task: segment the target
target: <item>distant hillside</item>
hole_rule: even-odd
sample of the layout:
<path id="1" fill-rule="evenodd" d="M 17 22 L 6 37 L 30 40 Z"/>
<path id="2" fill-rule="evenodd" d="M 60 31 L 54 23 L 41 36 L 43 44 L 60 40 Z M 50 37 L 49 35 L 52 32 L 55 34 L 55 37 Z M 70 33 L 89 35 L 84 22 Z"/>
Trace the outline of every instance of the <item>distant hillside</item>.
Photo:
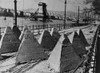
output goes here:
<path id="1" fill-rule="evenodd" d="M 8 15 L 13 16 L 14 12 L 14 10 L 12 9 L 8 9 L 0 7 L 0 16 L 3 16 L 1 15 L 6 16 L 10 16 Z M 63 19 L 64 17 L 64 11 L 56 11 L 48 10 L 48 14 L 51 16 L 59 17 Z M 72 17 L 77 18 L 78 15 L 76 15 L 78 14 L 72 11 L 67 11 L 66 14 L 67 12 L 67 17 Z M 35 13 L 37 9 L 31 9 L 33 8 L 29 9 L 26 9 L 22 12 L 27 13 L 25 12 L 30 13 Z M 18 10 L 17 12 L 20 17 L 20 15 L 21 11 Z M 80 14 L 80 17 L 83 17 L 83 14 Z"/>
<path id="2" fill-rule="evenodd" d="M 56 11 L 48 10 L 49 15 L 60 16 L 64 17 L 64 11 Z M 34 9 L 30 8 L 32 9 L 25 9 L 24 12 L 35 13 L 35 11 L 38 9 Z M 67 11 L 67 16 L 74 16 L 75 14 L 75 12 L 69 11 Z M 0 7 L 0 13 L 1 13 L 7 8 L 4 8 Z M 9 10 L 13 13 L 14 13 L 14 10 L 12 9 Z M 18 11 L 17 11 L 18 13 L 20 12 Z"/>

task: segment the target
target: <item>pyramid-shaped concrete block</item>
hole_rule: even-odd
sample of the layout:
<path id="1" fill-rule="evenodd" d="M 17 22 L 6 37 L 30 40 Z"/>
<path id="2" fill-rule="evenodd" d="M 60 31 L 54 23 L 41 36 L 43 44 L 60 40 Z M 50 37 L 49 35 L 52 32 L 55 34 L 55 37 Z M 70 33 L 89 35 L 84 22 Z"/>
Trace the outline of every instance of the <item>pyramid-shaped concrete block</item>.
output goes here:
<path id="1" fill-rule="evenodd" d="M 44 30 L 43 29 L 42 35 L 41 33 L 39 40 L 38 38 L 39 45 L 40 43 L 43 47 L 44 48 L 46 49 L 44 50 L 52 51 L 55 45 L 54 43 L 55 43 L 52 37 L 49 32 L 50 31 Z"/>
<path id="2" fill-rule="evenodd" d="M 85 46 L 83 42 L 77 33 L 78 32 L 74 32 L 73 43 L 72 43 L 75 50 L 77 54 L 81 56 L 85 54 L 86 54 L 87 51 L 86 50 Z"/>
<path id="3" fill-rule="evenodd" d="M 6 53 L 17 52 L 18 50 L 19 44 L 20 46 L 20 41 L 19 40 L 11 29 L 12 28 L 8 26 L 6 27 L 0 42 L 0 54 Z"/>
<path id="4" fill-rule="evenodd" d="M 26 30 L 28 30 L 28 27 L 25 25 L 23 29 L 19 38 L 20 41 L 22 41 L 24 35 Z"/>
<path id="5" fill-rule="evenodd" d="M 73 32 L 69 35 L 68 36 L 68 37 L 71 43 L 73 43 L 73 40 L 75 32 Z"/>
<path id="6" fill-rule="evenodd" d="M 71 44 L 71 43 L 67 35 L 65 34 L 64 33 L 65 40 L 64 38 L 63 45 L 63 46 L 67 46 Z"/>
<path id="7" fill-rule="evenodd" d="M 16 58 L 16 63 L 17 63 L 21 62 L 19 63 L 27 62 L 33 60 L 37 60 L 47 58 L 47 54 L 45 54 L 43 48 L 42 47 L 38 42 L 32 33 L 28 30 L 24 32 L 26 33 L 25 34 L 19 48 Z"/>
<path id="8" fill-rule="evenodd" d="M 13 26 L 13 28 L 12 29 L 16 36 L 19 38 L 19 37 L 21 33 L 21 32 L 18 27 L 19 26 Z"/>
<path id="9" fill-rule="evenodd" d="M 80 57 L 78 56 L 74 50 L 74 49 L 70 42 L 68 42 L 68 38 L 66 39 L 64 35 L 62 35 L 56 45 L 54 49 L 51 53 L 50 57 L 48 59 L 47 63 L 48 63 L 50 68 L 55 70 L 57 72 L 62 72 L 60 73 L 67 72 L 76 68 L 82 61 Z M 70 45 L 67 45 L 68 44 Z"/>
<path id="10" fill-rule="evenodd" d="M 51 53 L 50 57 L 48 59 L 48 61 L 47 61 L 50 66 L 50 68 L 56 69 L 54 70 L 58 72 L 60 71 L 60 63 L 61 53 L 63 40 L 65 39 L 63 34 L 58 41 L 56 45 Z"/>
<path id="11" fill-rule="evenodd" d="M 86 39 L 82 30 L 80 29 L 78 30 L 77 31 L 77 32 L 79 36 L 85 45 L 85 47 L 90 46 Z"/>
<path id="12" fill-rule="evenodd" d="M 56 28 L 52 28 L 51 32 L 50 33 L 53 38 L 54 42 L 55 40 L 55 46 L 58 41 L 61 35 L 60 34 L 57 30 Z"/>
<path id="13" fill-rule="evenodd" d="M 76 67 L 77 67 L 81 64 L 83 60 L 77 55 L 72 45 L 71 44 L 67 46 L 63 46 L 61 56 L 60 62 L 61 60 L 60 67 L 60 71 L 61 73 L 66 72 L 68 72 L 72 70 L 76 69 Z"/>

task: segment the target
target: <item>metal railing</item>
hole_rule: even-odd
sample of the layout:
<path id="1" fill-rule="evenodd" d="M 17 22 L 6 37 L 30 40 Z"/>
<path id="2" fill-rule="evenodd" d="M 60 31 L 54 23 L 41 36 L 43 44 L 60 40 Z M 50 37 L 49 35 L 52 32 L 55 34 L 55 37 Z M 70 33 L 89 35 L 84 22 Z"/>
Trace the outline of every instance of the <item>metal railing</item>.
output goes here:
<path id="1" fill-rule="evenodd" d="M 64 29 L 63 26 L 63 24 L 47 24 L 43 25 L 35 25 L 27 26 L 29 30 L 31 30 L 34 34 L 37 33 L 39 34 L 43 29 L 46 29 L 50 31 L 52 28 L 55 28 L 59 31 L 63 29 Z M 0 34 L 4 33 L 4 31 L 5 27 L 0 27 Z M 24 26 L 18 26 L 18 27 L 20 30 L 21 32 L 23 30 Z M 73 27 L 71 25 L 70 23 L 70 25 L 66 25 L 65 28 L 65 29 Z"/>

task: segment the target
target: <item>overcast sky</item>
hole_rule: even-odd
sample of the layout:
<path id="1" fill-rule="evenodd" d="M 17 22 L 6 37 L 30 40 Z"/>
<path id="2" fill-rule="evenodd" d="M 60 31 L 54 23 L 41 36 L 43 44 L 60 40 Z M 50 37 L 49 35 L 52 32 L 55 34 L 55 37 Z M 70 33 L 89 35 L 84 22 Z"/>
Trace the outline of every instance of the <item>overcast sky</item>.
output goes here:
<path id="1" fill-rule="evenodd" d="M 17 6 L 18 8 L 16 9 L 21 10 L 30 8 L 37 9 L 38 8 L 38 4 L 37 6 L 38 2 L 42 1 L 46 3 L 47 3 L 48 6 L 47 7 L 48 10 L 50 10 L 63 11 L 64 9 L 64 0 L 17 0 Z M 82 10 L 83 6 L 84 8 L 83 2 L 82 1 L 84 0 L 68 0 L 67 5 L 67 10 L 70 11 L 77 11 L 77 10 L 78 4 Z M 14 8 L 14 4 L 13 1 L 15 0 L 0 0 L 0 6 L 6 8 L 12 8 L 13 9 Z"/>

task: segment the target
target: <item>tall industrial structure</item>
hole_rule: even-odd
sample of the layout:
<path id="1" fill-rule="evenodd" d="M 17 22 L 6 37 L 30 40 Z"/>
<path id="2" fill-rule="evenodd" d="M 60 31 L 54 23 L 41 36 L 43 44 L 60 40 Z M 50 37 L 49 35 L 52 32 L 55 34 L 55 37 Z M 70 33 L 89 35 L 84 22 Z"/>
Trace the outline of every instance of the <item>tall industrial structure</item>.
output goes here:
<path id="1" fill-rule="evenodd" d="M 39 7 L 34 14 L 31 15 L 32 18 L 36 21 L 38 21 L 40 18 L 43 22 L 47 22 L 45 21 L 49 19 L 49 15 L 46 8 L 47 7 L 46 3 L 40 2 L 39 1 L 38 7 Z"/>

